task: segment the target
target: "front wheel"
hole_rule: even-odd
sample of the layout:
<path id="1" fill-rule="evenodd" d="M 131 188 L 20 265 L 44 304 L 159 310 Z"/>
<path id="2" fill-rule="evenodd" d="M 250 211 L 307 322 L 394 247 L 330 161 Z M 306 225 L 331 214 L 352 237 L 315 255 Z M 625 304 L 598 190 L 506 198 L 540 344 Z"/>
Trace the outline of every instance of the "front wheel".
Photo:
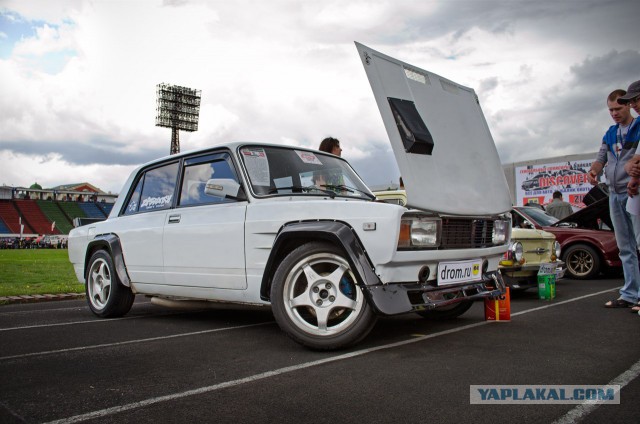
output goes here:
<path id="1" fill-rule="evenodd" d="M 87 302 L 92 312 L 96 315 L 105 318 L 118 317 L 127 313 L 131 308 L 135 297 L 130 288 L 123 285 L 120 281 L 116 273 L 111 256 L 105 250 L 99 250 L 94 253 L 89 262 L 89 269 L 87 273 L 85 287 Z"/>
<path id="2" fill-rule="evenodd" d="M 564 255 L 564 259 L 566 266 L 566 272 L 569 277 L 576 279 L 587 279 L 595 277 L 600 271 L 600 257 L 594 248 L 585 244 L 577 244 L 568 248 Z"/>
<path id="3" fill-rule="evenodd" d="M 275 272 L 271 289 L 271 299 L 274 316 L 281 329 L 291 338 L 302 345 L 319 350 L 327 350 L 343 348 L 356 343 L 365 337 L 373 327 L 376 321 L 376 317 L 366 300 L 361 288 L 357 284 L 357 280 L 341 249 L 331 244 L 319 242 L 310 242 L 297 248 L 287 255 Z"/>

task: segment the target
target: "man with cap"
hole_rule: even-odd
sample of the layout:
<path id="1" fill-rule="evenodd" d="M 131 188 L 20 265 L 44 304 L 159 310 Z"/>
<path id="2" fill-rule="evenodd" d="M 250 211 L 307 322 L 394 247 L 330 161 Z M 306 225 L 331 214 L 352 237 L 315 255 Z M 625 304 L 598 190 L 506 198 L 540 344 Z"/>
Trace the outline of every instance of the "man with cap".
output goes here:
<path id="1" fill-rule="evenodd" d="M 627 191 L 629 196 L 634 196 L 638 195 L 638 190 L 640 183 L 640 155 L 636 150 L 636 153 L 632 159 L 627 162 L 625 169 L 631 177 L 629 182 Z M 617 102 L 624 105 L 628 104 L 640 117 L 640 80 L 631 83 L 627 91 L 627 94 L 618 98 Z M 639 137 L 640 119 L 636 118 L 634 121 L 633 126 L 635 129 L 636 137 L 635 139 L 637 144 Z M 640 246 L 640 224 L 634 227 L 637 244 Z M 640 304 L 636 304 L 632 309 L 640 314 Z"/>
<path id="2" fill-rule="evenodd" d="M 640 114 L 640 80 L 639 80 L 632 83 L 629 87 L 626 95 L 622 96 L 617 99 L 618 103 L 624 105 L 628 104 L 639 116 Z M 629 183 L 629 195 L 634 195 L 638 193 L 638 185 L 640 178 L 640 155 L 637 151 L 636 154 L 625 166 L 625 170 L 633 177 Z M 640 124 L 640 120 L 635 119 L 633 123 L 637 133 L 637 129 Z M 636 142 L 639 140 L 636 137 Z"/>
<path id="3" fill-rule="evenodd" d="M 633 126 L 635 120 L 632 116 L 628 105 L 618 103 L 618 99 L 627 95 L 626 91 L 620 89 L 612 91 L 607 98 L 607 106 L 610 114 L 615 123 L 608 129 L 603 138 L 599 152 L 587 175 L 589 182 L 594 185 L 598 183 L 597 177 L 604 169 L 609 190 L 609 200 L 610 214 L 624 274 L 624 284 L 620 291 L 619 298 L 606 303 L 604 307 L 613 308 L 630 308 L 636 305 L 640 299 L 640 274 L 638 259 L 637 243 L 634 228 L 640 228 L 640 216 L 629 214 L 626 209 L 627 197 L 627 185 L 631 179 L 624 167 L 629 160 L 634 157 L 638 143 L 638 125 Z"/>

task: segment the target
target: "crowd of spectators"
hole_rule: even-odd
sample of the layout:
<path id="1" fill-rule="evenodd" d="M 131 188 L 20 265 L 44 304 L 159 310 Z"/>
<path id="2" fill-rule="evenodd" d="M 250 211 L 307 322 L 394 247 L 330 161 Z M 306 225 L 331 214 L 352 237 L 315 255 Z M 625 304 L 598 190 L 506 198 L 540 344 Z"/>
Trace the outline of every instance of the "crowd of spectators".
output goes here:
<path id="1" fill-rule="evenodd" d="M 21 238 L 17 237 L 6 237 L 0 238 L 0 249 L 26 249 L 47 248 L 62 249 L 67 248 L 67 239 L 59 236 L 44 236 L 32 237 L 25 237 Z"/>

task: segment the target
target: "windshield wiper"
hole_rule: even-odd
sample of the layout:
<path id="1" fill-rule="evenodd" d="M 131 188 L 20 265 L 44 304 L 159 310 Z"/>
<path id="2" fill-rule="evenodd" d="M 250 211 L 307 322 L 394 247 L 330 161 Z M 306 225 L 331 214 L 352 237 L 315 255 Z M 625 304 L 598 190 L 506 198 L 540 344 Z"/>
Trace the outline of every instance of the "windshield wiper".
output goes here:
<path id="1" fill-rule="evenodd" d="M 336 195 L 335 191 L 325 189 L 315 186 L 288 186 L 284 187 L 277 187 L 270 190 L 267 194 L 272 194 L 277 193 L 281 190 L 292 190 L 293 193 L 301 193 L 313 191 L 319 191 L 328 195 L 333 199 Z"/>
<path id="2" fill-rule="evenodd" d="M 330 189 L 336 189 L 346 191 L 350 193 L 358 192 L 363 194 L 369 198 L 370 200 L 374 200 L 375 196 L 367 192 L 358 189 L 353 187 L 351 187 L 344 185 L 337 185 L 325 184 L 321 186 Z"/>

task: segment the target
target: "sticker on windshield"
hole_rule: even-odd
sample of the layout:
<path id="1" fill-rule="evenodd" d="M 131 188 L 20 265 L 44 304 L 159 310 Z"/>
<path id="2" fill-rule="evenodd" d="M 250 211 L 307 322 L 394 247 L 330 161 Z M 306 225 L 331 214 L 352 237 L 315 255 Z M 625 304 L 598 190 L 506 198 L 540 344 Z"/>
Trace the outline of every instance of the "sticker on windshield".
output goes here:
<path id="1" fill-rule="evenodd" d="M 295 152 L 304 163 L 320 165 L 322 165 L 322 163 L 314 153 L 303 151 L 298 151 L 296 150 Z"/>
<path id="2" fill-rule="evenodd" d="M 251 180 L 253 185 L 262 186 L 270 186 L 270 176 L 268 160 L 265 150 L 262 148 L 243 148 L 241 151 L 247 171 Z"/>

